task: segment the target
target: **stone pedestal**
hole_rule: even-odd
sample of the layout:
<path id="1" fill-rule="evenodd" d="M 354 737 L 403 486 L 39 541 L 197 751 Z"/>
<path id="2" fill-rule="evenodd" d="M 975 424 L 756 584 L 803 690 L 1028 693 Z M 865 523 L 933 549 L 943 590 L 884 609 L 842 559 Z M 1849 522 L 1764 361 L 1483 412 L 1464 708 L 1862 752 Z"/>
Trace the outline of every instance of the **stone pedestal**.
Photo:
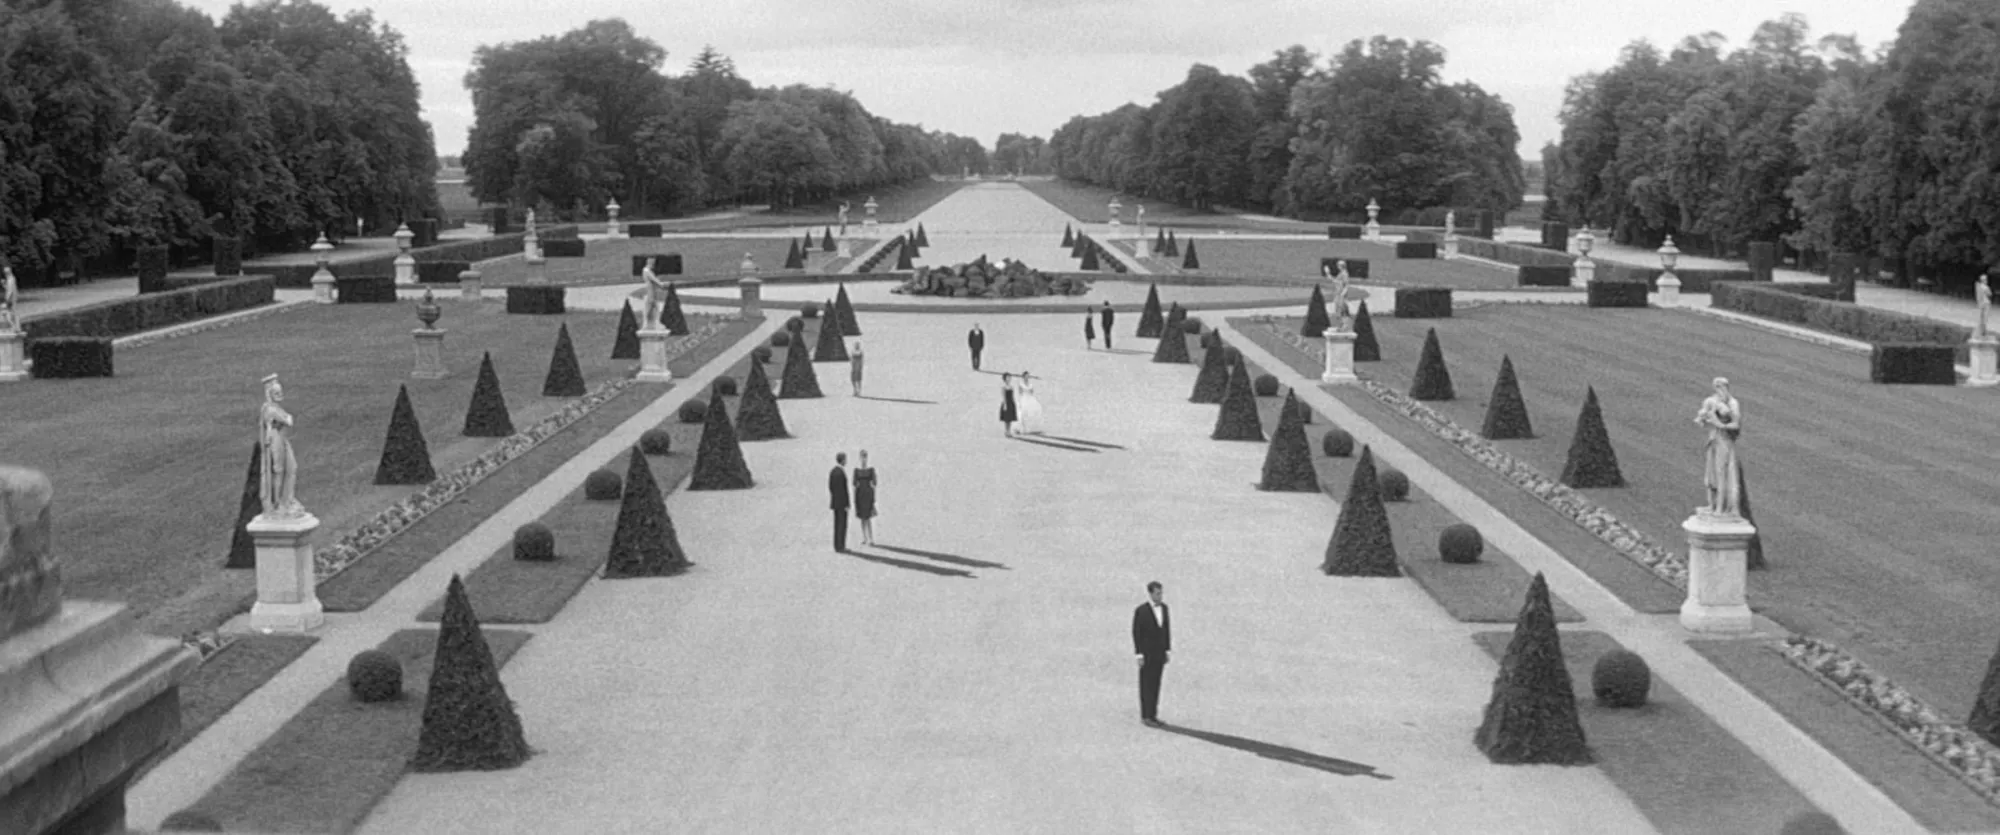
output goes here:
<path id="1" fill-rule="evenodd" d="M 671 332 L 655 323 L 638 331 L 641 366 L 634 379 L 644 382 L 669 382 L 673 380 L 673 374 L 668 365 L 667 344 Z"/>
<path id="2" fill-rule="evenodd" d="M 1369 241 L 1380 241 L 1381 237 L 1381 228 L 1378 222 L 1371 220 L 1364 227 L 1364 238 Z"/>
<path id="3" fill-rule="evenodd" d="M 607 224 L 607 237 L 613 239 L 623 239 L 629 237 L 621 225 L 619 219 L 619 215 L 621 208 L 616 201 L 612 199 L 606 207 L 608 217 Z"/>
<path id="4" fill-rule="evenodd" d="M 1965 385 L 1973 387 L 1985 387 L 2000 385 L 2000 338 L 1989 334 L 1984 337 L 1974 337 L 1968 341 L 1971 373 Z"/>
<path id="5" fill-rule="evenodd" d="M 333 304 L 337 302 L 335 276 L 323 264 L 311 279 L 314 295 L 314 302 L 320 304 Z"/>
<path id="6" fill-rule="evenodd" d="M 741 316 L 746 319 L 753 319 L 764 318 L 761 309 L 761 286 L 763 282 L 759 279 L 752 277 L 738 280 L 741 300 Z"/>
<path id="7" fill-rule="evenodd" d="M 246 525 L 255 542 L 256 557 L 257 600 L 250 613 L 250 627 L 263 632 L 304 633 L 319 627 L 324 621 L 323 609 L 316 596 L 313 549 L 310 538 L 320 521 L 310 514 L 275 520 L 260 514 Z"/>
<path id="8" fill-rule="evenodd" d="M 1743 518 L 1716 516 L 1703 509 L 1683 523 L 1688 542 L 1688 595 L 1681 608 L 1680 617 L 1683 627 L 1693 632 L 1713 634 L 1740 634 L 1753 630 L 1752 615 L 1746 601 L 1747 551 L 1756 528 Z"/>
<path id="9" fill-rule="evenodd" d="M 541 285 L 549 284 L 546 259 L 537 257 L 526 261 L 529 274 L 529 283 Z"/>
<path id="10" fill-rule="evenodd" d="M 400 285 L 411 285 L 416 283 L 415 260 L 407 251 L 394 258 L 394 266 L 395 284 Z"/>
<path id="11" fill-rule="evenodd" d="M 542 260 L 538 234 L 531 223 L 524 236 L 523 243 L 524 247 L 523 252 L 524 258 L 531 264 L 536 263 Z"/>
<path id="12" fill-rule="evenodd" d="M 1328 384 L 1356 383 L 1359 379 L 1354 370 L 1354 345 L 1357 337 L 1352 331 L 1338 331 L 1333 327 L 1329 327 L 1324 333 L 1325 347 L 1325 363 L 1321 381 Z"/>
<path id="13" fill-rule="evenodd" d="M 1658 306 L 1671 308 L 1678 306 L 1681 284 L 1680 280 L 1669 273 L 1664 273 L 1657 281 L 1656 289 Z"/>
<path id="14" fill-rule="evenodd" d="M 1581 256 L 1574 262 L 1572 283 L 1573 287 L 1587 287 L 1594 279 L 1595 265 L 1593 260 L 1586 256 Z"/>
<path id="15" fill-rule="evenodd" d="M 844 237 L 837 240 L 836 244 L 837 248 L 836 256 L 840 258 L 849 258 L 853 257 L 851 243 Z"/>
<path id="16" fill-rule="evenodd" d="M 436 380 L 445 378 L 448 373 L 442 361 L 441 351 L 446 329 L 420 328 L 412 331 L 415 342 L 415 365 L 411 374 L 414 379 Z"/>
<path id="17" fill-rule="evenodd" d="M 0 330 L 0 382 L 12 382 L 24 380 L 29 377 L 25 362 L 25 334 L 16 330 Z"/>
<path id="18" fill-rule="evenodd" d="M 1456 259 L 1459 255 L 1459 240 L 1456 234 L 1449 234 L 1444 238 L 1443 247 L 1443 258 L 1446 260 Z"/>
<path id="19" fill-rule="evenodd" d="M 482 274 L 476 270 L 469 269 L 462 271 L 459 275 L 459 284 L 461 292 L 461 300 L 475 302 L 482 300 Z"/>

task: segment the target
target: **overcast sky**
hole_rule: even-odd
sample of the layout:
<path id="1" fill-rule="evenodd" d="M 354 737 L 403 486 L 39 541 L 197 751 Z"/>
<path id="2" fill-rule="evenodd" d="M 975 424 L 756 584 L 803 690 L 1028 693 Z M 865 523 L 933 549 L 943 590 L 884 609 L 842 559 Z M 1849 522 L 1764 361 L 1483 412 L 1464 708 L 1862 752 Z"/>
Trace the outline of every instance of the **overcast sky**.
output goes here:
<path id="1" fill-rule="evenodd" d="M 1292 43 L 1329 56 L 1350 40 L 1380 35 L 1439 43 L 1447 51 L 1446 81 L 1472 80 L 1512 105 L 1527 159 L 1560 133 L 1556 118 L 1567 79 L 1612 65 L 1622 45 L 1643 37 L 1666 47 L 1695 32 L 1717 31 L 1733 46 L 1745 42 L 1758 23 L 1795 10 L 1807 15 L 1815 35 L 1849 33 L 1871 48 L 1893 40 L 1910 0 L 1605 0 L 1592 4 L 1546 0 L 1241 0 L 1118 2 L 1114 0 L 587 0 L 575 4 L 528 0 L 319 0 L 339 13 L 366 8 L 404 35 L 440 155 L 460 154 L 473 119 L 471 97 L 461 84 L 476 46 L 555 36 L 593 19 L 619 17 L 667 50 L 666 72 L 678 75 L 706 43 L 734 59 L 740 73 L 758 87 L 801 83 L 847 90 L 878 116 L 975 137 L 989 148 L 1002 131 L 1047 136 L 1073 115 L 1095 115 L 1132 102 L 1148 104 L 1200 62 L 1237 76 Z M 219 19 L 232 0 L 183 0 Z"/>

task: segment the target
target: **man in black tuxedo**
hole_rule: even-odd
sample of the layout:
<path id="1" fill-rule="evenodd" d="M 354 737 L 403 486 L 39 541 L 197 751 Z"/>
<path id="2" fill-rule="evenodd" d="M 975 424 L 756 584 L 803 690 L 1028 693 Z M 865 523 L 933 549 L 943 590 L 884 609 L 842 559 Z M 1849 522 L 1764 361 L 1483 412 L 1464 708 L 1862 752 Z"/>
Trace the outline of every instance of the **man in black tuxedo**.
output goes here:
<path id="1" fill-rule="evenodd" d="M 1112 346 L 1111 335 L 1115 317 L 1114 310 L 1108 300 L 1103 303 L 1100 313 L 1101 329 L 1104 335 L 1107 350 L 1111 350 Z"/>
<path id="2" fill-rule="evenodd" d="M 848 478 L 845 469 L 846 457 L 844 453 L 836 453 L 836 466 L 831 469 L 828 478 L 828 482 L 833 518 L 833 545 L 835 552 L 847 553 L 846 540 L 850 502 Z"/>
<path id="3" fill-rule="evenodd" d="M 1147 585 L 1150 600 L 1135 608 L 1132 624 L 1132 634 L 1139 667 L 1139 687 L 1142 722 L 1157 728 L 1163 725 L 1157 718 L 1157 707 L 1162 675 L 1171 647 L 1171 622 L 1167 606 L 1163 601 L 1163 585 L 1154 580 Z"/>
<path id="4" fill-rule="evenodd" d="M 984 333 L 976 322 L 968 335 L 968 345 L 970 352 L 972 369 L 976 370 L 980 369 L 981 356 L 985 343 Z"/>

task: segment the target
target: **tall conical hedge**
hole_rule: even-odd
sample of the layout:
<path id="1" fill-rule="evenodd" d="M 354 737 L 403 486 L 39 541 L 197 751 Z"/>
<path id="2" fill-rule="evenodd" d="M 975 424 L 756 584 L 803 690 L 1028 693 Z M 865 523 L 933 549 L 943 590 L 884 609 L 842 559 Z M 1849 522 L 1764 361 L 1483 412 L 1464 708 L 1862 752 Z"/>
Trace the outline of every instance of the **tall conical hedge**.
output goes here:
<path id="1" fill-rule="evenodd" d="M 931 244 L 928 238 L 927 233 L 923 224 L 920 222 L 916 232 L 916 242 L 921 247 L 929 247 Z"/>
<path id="2" fill-rule="evenodd" d="M 820 386 L 803 342 L 795 334 L 787 346 L 787 354 L 780 382 L 779 399 L 815 398 L 823 396 Z"/>
<path id="3" fill-rule="evenodd" d="M 1975 702 L 1966 724 L 1968 729 L 1996 745 L 2000 745 L 2000 649 L 1996 651 L 1987 664 L 1987 669 L 1976 696 Z"/>
<path id="4" fill-rule="evenodd" d="M 1746 565 L 1747 570 L 1763 570 L 1767 569 L 1762 540 L 1762 532 L 1760 527 L 1752 536 L 1747 546 Z M 1750 496 L 1747 486 L 1747 479 L 1739 458 L 1738 468 L 1739 511 L 1743 518 L 1755 526 L 1755 520 L 1752 512 Z"/>
<path id="5" fill-rule="evenodd" d="M 1174 301 L 1165 315 L 1164 330 L 1172 332 L 1184 332 L 1179 329 L 1188 316 L 1188 311 Z"/>
<path id="6" fill-rule="evenodd" d="M 1578 765 L 1594 763 L 1578 714 L 1574 687 L 1566 665 L 1545 579 L 1539 572 L 1532 582 L 1511 640 L 1504 654 L 1482 722 L 1475 734 L 1474 742 L 1493 763 Z"/>
<path id="7" fill-rule="evenodd" d="M 1206 404 L 1220 404 L 1226 391 L 1231 369 L 1224 358 L 1226 350 L 1222 345 L 1216 344 L 1205 348 L 1204 357 L 1190 397 L 1190 402 Z"/>
<path id="8" fill-rule="evenodd" d="M 1316 492 L 1320 489 L 1309 442 L 1306 437 L 1301 417 L 1301 406 L 1294 391 L 1288 393 L 1267 451 L 1258 488 L 1265 491 Z"/>
<path id="9" fill-rule="evenodd" d="M 907 239 L 903 239 L 903 243 L 897 246 L 898 254 L 897 264 L 895 270 L 914 270 L 913 257 L 913 247 L 908 244 Z"/>
<path id="10" fill-rule="evenodd" d="M 612 543 L 603 574 L 606 579 L 669 576 L 683 573 L 691 564 L 678 540 L 677 531 L 664 505 L 664 499 L 641 450 L 635 446 L 631 451 Z"/>
<path id="11" fill-rule="evenodd" d="M 1342 501 L 1336 525 L 1325 554 L 1321 571 L 1331 576 L 1368 577 L 1401 577 L 1386 509 L 1382 500 L 1371 449 L 1365 446 L 1352 476 L 1347 494 Z"/>
<path id="12" fill-rule="evenodd" d="M 1515 372 L 1508 355 L 1503 355 L 1503 361 L 1490 398 L 1483 422 L 1481 436 L 1491 440 L 1534 438 L 1530 418 L 1521 394 Z"/>
<path id="13" fill-rule="evenodd" d="M 499 676 L 497 667 L 458 575 L 454 574 L 448 586 L 423 711 L 417 749 L 410 762 L 412 770 L 423 773 L 511 769 L 525 762 L 531 754 L 519 718 Z"/>
<path id="14" fill-rule="evenodd" d="M 581 397 L 587 393 L 578 359 L 565 323 L 559 326 L 559 332 L 546 377 L 542 394 L 546 397 Z"/>
<path id="15" fill-rule="evenodd" d="M 261 474 L 261 442 L 253 441 L 251 459 L 244 486 L 239 501 L 239 511 L 232 533 L 228 555 L 224 567 L 231 569 L 255 568 L 256 558 L 254 538 L 247 529 L 247 524 L 262 513 Z"/>
<path id="16" fill-rule="evenodd" d="M 426 442 L 405 385 L 399 385 L 399 393 L 394 406 L 383 449 L 373 483 L 377 485 L 409 485 L 426 484 L 434 480 L 436 476 Z"/>
<path id="17" fill-rule="evenodd" d="M 1380 348 L 1372 324 L 1372 319 L 1366 301 L 1361 301 L 1357 306 L 1352 325 L 1356 338 L 1354 346 L 1354 361 L 1359 362 L 1381 361 Z"/>
<path id="18" fill-rule="evenodd" d="M 1559 479 L 1561 483 L 1574 488 L 1592 488 L 1621 487 L 1625 485 L 1615 453 L 1610 442 L 1594 387 L 1589 387 L 1576 427 L 1565 466 Z"/>
<path id="19" fill-rule="evenodd" d="M 623 304 L 610 358 L 614 360 L 633 360 L 640 359 L 640 343 L 638 337 L 639 323 L 628 299 Z"/>
<path id="20" fill-rule="evenodd" d="M 1163 328 L 1152 361 L 1156 363 L 1175 363 L 1186 364 L 1192 362 L 1186 346 L 1187 337 L 1184 332 L 1175 328 Z"/>
<path id="21" fill-rule="evenodd" d="M 1081 259 L 1090 247 L 1084 234 L 1079 232 L 1076 236 L 1071 247 L 1071 257 Z"/>
<path id="22" fill-rule="evenodd" d="M 845 342 L 840 334 L 837 322 L 822 318 L 819 325 L 814 354 L 812 358 L 814 362 L 843 362 L 851 360 L 849 354 L 845 347 Z"/>
<path id="23" fill-rule="evenodd" d="M 1084 248 L 1079 267 L 1080 271 L 1097 271 L 1101 269 L 1097 248 L 1087 244 Z"/>
<path id="24" fill-rule="evenodd" d="M 671 335 L 688 335 L 691 331 L 682 307 L 676 285 L 670 283 L 663 301 L 660 321 L 663 327 L 667 328 Z"/>
<path id="25" fill-rule="evenodd" d="M 1301 330 L 1302 335 L 1311 338 L 1318 338 L 1323 336 L 1325 330 L 1332 326 L 1324 297 L 1319 286 L 1314 284 L 1307 306 L 1304 323 Z"/>
<path id="26" fill-rule="evenodd" d="M 736 427 L 739 441 L 758 441 L 789 437 L 775 396 L 773 392 L 763 363 L 752 362 L 739 402 Z"/>
<path id="27" fill-rule="evenodd" d="M 1166 247 L 1166 232 L 1164 228 L 1156 228 L 1156 237 L 1151 250 L 1153 254 L 1159 254 L 1163 253 Z"/>
<path id="28" fill-rule="evenodd" d="M 515 432 L 489 352 L 483 358 L 462 433 L 466 437 L 509 437 Z"/>
<path id="29" fill-rule="evenodd" d="M 1182 269 L 1193 270 L 1199 270 L 1201 267 L 1194 240 L 1191 240 L 1186 249 L 1186 253 L 1182 265 Z"/>
<path id="30" fill-rule="evenodd" d="M 862 332 L 858 324 L 853 306 L 842 282 L 839 286 L 834 302 L 833 312 L 835 320 L 838 324 L 841 335 L 846 336 L 860 336 Z"/>
<path id="31" fill-rule="evenodd" d="M 804 269 L 804 260 L 797 240 L 788 240 L 788 251 L 784 265 L 784 269 Z"/>
<path id="32" fill-rule="evenodd" d="M 830 225 L 825 231 L 821 243 L 821 248 L 824 253 L 833 253 L 837 252 L 837 246 Z"/>
<path id="33" fill-rule="evenodd" d="M 1149 284 L 1149 290 L 1138 321 L 1135 336 L 1139 338 L 1157 338 L 1164 326 L 1164 318 L 1156 284 Z"/>
<path id="34" fill-rule="evenodd" d="M 1435 328 L 1430 328 L 1427 334 L 1409 395 L 1413 399 L 1421 401 L 1440 401 L 1455 399 L 1455 391 L 1441 351 Z"/>
<path id="35" fill-rule="evenodd" d="M 1075 240 L 1071 226 L 1066 224 L 1061 242 L 1061 246 L 1066 247 L 1075 247 Z"/>
<path id="36" fill-rule="evenodd" d="M 743 455 L 735 429 L 727 413 L 725 397 L 714 396 L 709 399 L 703 430 L 698 443 L 696 459 L 687 490 L 726 490 L 747 489 L 755 485 Z"/>
<path id="37" fill-rule="evenodd" d="M 1245 363 L 1239 353 L 1229 376 L 1211 438 L 1215 440 L 1265 441 L 1255 397 Z"/>
<path id="38" fill-rule="evenodd" d="M 1177 236 L 1173 230 L 1169 230 L 1168 233 L 1165 255 L 1176 257 L 1181 254 L 1177 241 Z"/>

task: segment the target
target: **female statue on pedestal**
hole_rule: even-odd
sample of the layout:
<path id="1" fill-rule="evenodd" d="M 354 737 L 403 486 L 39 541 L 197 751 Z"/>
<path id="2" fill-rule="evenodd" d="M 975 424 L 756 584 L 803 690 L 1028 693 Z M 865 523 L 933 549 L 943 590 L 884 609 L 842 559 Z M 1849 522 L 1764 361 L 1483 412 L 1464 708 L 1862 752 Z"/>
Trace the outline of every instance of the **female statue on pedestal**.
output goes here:
<path id="1" fill-rule="evenodd" d="M 645 306 L 645 313 L 640 325 L 640 330 L 655 330 L 663 328 L 660 318 L 662 314 L 668 282 L 659 278 L 656 273 L 657 258 L 649 258 L 642 271 L 642 275 L 647 285 L 647 294 Z"/>
<path id="2" fill-rule="evenodd" d="M 1709 430 L 1704 477 L 1709 499 L 1706 507 L 1701 510 L 1704 515 L 1740 518 L 1740 473 L 1735 443 L 1740 436 L 1742 416 L 1740 403 L 1732 396 L 1727 378 L 1718 377 L 1713 380 L 1714 393 L 1704 400 L 1694 421 Z"/>
<path id="3" fill-rule="evenodd" d="M 1322 266 L 1323 275 L 1333 283 L 1333 291 L 1328 299 L 1334 332 L 1347 333 L 1352 319 L 1348 303 L 1348 292 L 1351 279 L 1347 272 L 1344 259 L 1335 262 L 1335 268 Z"/>
<path id="4" fill-rule="evenodd" d="M 295 497 L 296 463 L 290 440 L 293 424 L 293 417 L 281 406 L 283 391 L 275 373 L 264 378 L 266 400 L 260 410 L 260 440 L 262 446 L 260 489 L 264 515 L 274 518 L 293 518 L 304 515 L 304 510 Z"/>
<path id="5" fill-rule="evenodd" d="M 1974 338 L 1983 339 L 1989 336 L 1988 320 L 1991 303 L 1991 291 L 1987 275 L 1982 275 L 1976 280 L 1975 291 L 1975 299 L 1978 317 Z M 10 290 L 9 297 L 11 307 L 11 273 L 9 286 Z"/>

